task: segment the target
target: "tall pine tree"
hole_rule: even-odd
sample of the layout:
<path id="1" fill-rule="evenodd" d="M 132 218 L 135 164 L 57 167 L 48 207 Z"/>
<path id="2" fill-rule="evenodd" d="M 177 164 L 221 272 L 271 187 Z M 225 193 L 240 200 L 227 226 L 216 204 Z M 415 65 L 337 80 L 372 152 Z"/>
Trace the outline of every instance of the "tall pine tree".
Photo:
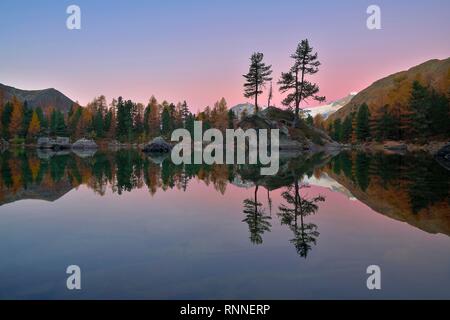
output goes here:
<path id="1" fill-rule="evenodd" d="M 295 116 L 293 126 L 296 127 L 300 118 L 300 105 L 302 101 L 312 98 L 317 101 L 321 102 L 325 100 L 326 97 L 318 96 L 319 88 L 317 84 L 310 82 L 306 80 L 306 76 L 315 74 L 319 71 L 318 67 L 322 64 L 318 61 L 318 56 L 317 52 L 313 53 L 313 47 L 310 46 L 307 38 L 299 43 L 295 52 L 291 57 L 294 61 L 294 64 L 288 72 L 282 74 L 278 83 L 280 86 L 279 90 L 283 93 L 289 93 L 283 101 L 283 105 L 290 107 L 295 106 Z"/>
<path id="2" fill-rule="evenodd" d="M 242 75 L 246 80 L 244 87 L 244 95 L 246 98 L 250 98 L 254 97 L 255 111 L 257 113 L 259 109 L 258 104 L 258 95 L 262 94 L 263 90 L 261 89 L 265 87 L 265 83 L 273 79 L 269 76 L 272 74 L 271 65 L 267 65 L 263 62 L 264 54 L 259 52 L 255 53 L 251 56 L 251 61 L 249 71 L 246 75 Z"/>

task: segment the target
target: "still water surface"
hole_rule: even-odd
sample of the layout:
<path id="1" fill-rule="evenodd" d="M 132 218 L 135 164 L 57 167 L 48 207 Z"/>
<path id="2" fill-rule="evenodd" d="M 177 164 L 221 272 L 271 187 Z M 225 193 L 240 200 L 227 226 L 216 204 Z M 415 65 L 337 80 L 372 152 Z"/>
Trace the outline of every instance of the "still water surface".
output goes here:
<path id="1" fill-rule="evenodd" d="M 66 153 L 52 154 L 30 151 L 5 151 L 0 157 L 0 299 L 228 299 L 450 298 L 450 173 L 429 157 L 355 153 L 343 153 L 333 156 L 318 154 L 283 160 L 278 176 L 262 177 L 255 166 L 175 166 L 167 159 L 146 156 L 136 151 L 123 150 L 116 152 L 98 151 L 95 155 Z M 77 264 L 82 269 L 82 291 L 66 290 L 66 267 Z M 380 265 L 382 273 L 382 291 L 369 291 L 366 286 L 368 265 Z"/>

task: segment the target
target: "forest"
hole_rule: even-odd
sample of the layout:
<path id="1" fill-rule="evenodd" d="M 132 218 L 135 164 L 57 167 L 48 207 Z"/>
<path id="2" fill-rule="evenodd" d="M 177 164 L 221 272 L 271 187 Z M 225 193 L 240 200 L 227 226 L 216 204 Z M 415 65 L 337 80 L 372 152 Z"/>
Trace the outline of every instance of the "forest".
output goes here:
<path id="1" fill-rule="evenodd" d="M 375 108 L 376 112 L 370 113 L 368 105 L 364 103 L 359 107 L 357 112 L 353 112 L 342 121 L 339 117 L 329 124 L 318 114 L 314 119 L 309 118 L 309 122 L 320 128 L 325 129 L 334 140 L 343 143 L 351 143 L 353 144 L 370 141 L 375 141 L 398 140 L 424 142 L 431 138 L 439 140 L 446 140 L 450 135 L 450 102 L 447 96 L 438 92 L 431 88 L 422 84 L 417 80 L 412 83 L 409 93 L 406 104 L 393 106 L 385 105 L 379 108 Z"/>

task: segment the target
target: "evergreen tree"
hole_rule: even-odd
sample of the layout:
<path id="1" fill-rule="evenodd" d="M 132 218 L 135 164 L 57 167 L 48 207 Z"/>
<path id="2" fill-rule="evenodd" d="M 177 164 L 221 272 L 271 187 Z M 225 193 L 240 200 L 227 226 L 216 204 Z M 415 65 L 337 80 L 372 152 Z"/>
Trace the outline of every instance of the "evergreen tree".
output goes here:
<path id="1" fill-rule="evenodd" d="M 351 116 L 347 116 L 344 121 L 342 125 L 342 131 L 341 140 L 346 143 L 350 142 L 352 134 L 352 118 Z"/>
<path id="2" fill-rule="evenodd" d="M 230 129 L 234 129 L 234 122 L 236 118 L 236 116 L 234 112 L 230 109 L 229 111 L 228 109 L 228 127 L 226 128 Z"/>
<path id="3" fill-rule="evenodd" d="M 184 101 L 181 106 L 181 116 L 183 124 L 183 128 L 186 128 L 186 122 L 191 113 L 190 114 L 189 108 L 186 101 Z"/>
<path id="4" fill-rule="evenodd" d="M 333 139 L 336 141 L 341 142 L 342 140 L 342 128 L 341 119 L 337 118 L 339 119 L 335 119 L 333 127 Z"/>
<path id="5" fill-rule="evenodd" d="M 262 94 L 262 88 L 264 88 L 267 81 L 271 81 L 273 79 L 269 76 L 272 74 L 271 65 L 267 65 L 263 62 L 264 54 L 257 52 L 259 53 L 254 53 L 251 57 L 251 61 L 249 71 L 246 75 L 242 76 L 246 79 L 244 86 L 244 95 L 246 98 L 250 98 L 254 97 L 255 108 L 255 112 L 258 112 L 259 109 L 258 104 L 258 95 Z"/>
<path id="6" fill-rule="evenodd" d="M 20 131 L 20 136 L 25 137 L 27 136 L 28 129 L 33 115 L 33 109 L 28 106 L 28 102 L 26 101 L 24 101 L 23 106 L 23 116 L 21 132 Z"/>
<path id="7" fill-rule="evenodd" d="M 429 115 L 431 110 L 430 99 L 427 88 L 421 85 L 419 81 L 414 81 L 412 87 L 411 94 L 409 102 L 412 113 L 411 117 L 412 121 L 411 123 L 413 136 L 424 139 L 429 135 L 431 122 L 429 119 Z"/>
<path id="8" fill-rule="evenodd" d="M 376 125 L 375 128 L 375 132 L 374 137 L 379 141 L 383 141 L 387 139 L 395 139 L 397 128 L 397 124 L 394 117 L 388 112 L 386 105 L 381 111 L 381 115 L 375 121 Z"/>
<path id="9" fill-rule="evenodd" d="M 172 131 L 172 119 L 170 113 L 170 111 L 168 107 L 165 107 L 162 112 L 162 134 L 166 136 L 170 135 Z"/>
<path id="10" fill-rule="evenodd" d="M 450 105 L 449 100 L 445 95 L 437 93 L 435 90 L 432 90 L 430 94 L 430 104 L 434 109 L 430 112 L 431 130 L 432 135 L 450 135 Z"/>
<path id="11" fill-rule="evenodd" d="M 93 127 L 97 138 L 100 138 L 104 137 L 104 123 L 102 111 L 98 110 L 95 115 L 93 121 Z"/>
<path id="12" fill-rule="evenodd" d="M 356 136 L 358 140 L 362 142 L 367 140 L 370 136 L 369 122 L 369 118 L 370 116 L 368 107 L 366 103 L 365 103 L 360 106 L 356 118 Z"/>
<path id="13" fill-rule="evenodd" d="M 314 120 L 312 116 L 310 115 L 312 114 L 308 114 L 306 119 L 306 123 L 311 126 L 315 125 L 314 124 Z"/>
<path id="14" fill-rule="evenodd" d="M 8 139 L 11 137 L 9 129 L 10 124 L 12 115 L 13 107 L 12 103 L 8 102 L 4 106 L 1 119 L 2 123 L 2 136 Z"/>
<path id="15" fill-rule="evenodd" d="M 316 74 L 319 70 L 320 63 L 318 60 L 318 54 L 313 52 L 313 48 L 309 45 L 309 41 L 307 39 L 301 41 L 298 45 L 295 53 L 290 56 L 295 62 L 289 71 L 281 74 L 281 78 L 278 82 L 280 92 L 284 93 L 288 92 L 287 97 L 282 101 L 283 105 L 291 107 L 294 105 L 295 109 L 295 116 L 293 126 L 297 126 L 300 119 L 300 105 L 302 101 L 312 98 L 313 99 L 321 102 L 325 100 L 325 97 L 318 96 L 319 86 L 306 80 L 306 76 Z"/>
<path id="16" fill-rule="evenodd" d="M 130 142 L 132 140 L 133 126 L 133 121 L 132 114 L 133 104 L 131 100 L 124 102 L 122 97 L 119 97 L 117 104 L 117 128 L 116 132 L 117 138 L 121 141 L 126 141 Z"/>
<path id="17" fill-rule="evenodd" d="M 47 129 L 48 127 L 48 122 L 46 117 L 45 116 L 41 107 L 37 107 L 36 109 L 35 107 L 35 111 L 38 117 L 41 129 Z"/>

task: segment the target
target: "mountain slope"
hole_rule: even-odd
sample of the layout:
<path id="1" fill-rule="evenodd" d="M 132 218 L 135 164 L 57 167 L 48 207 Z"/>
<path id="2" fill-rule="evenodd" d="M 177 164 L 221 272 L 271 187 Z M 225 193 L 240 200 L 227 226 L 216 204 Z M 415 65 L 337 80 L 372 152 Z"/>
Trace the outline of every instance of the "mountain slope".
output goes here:
<path id="1" fill-rule="evenodd" d="M 316 115 L 320 114 L 326 119 L 332 114 L 336 112 L 350 102 L 357 93 L 350 93 L 348 96 L 332 102 L 326 105 L 325 105 L 309 108 L 303 110 L 308 113 L 314 118 Z"/>
<path id="2" fill-rule="evenodd" d="M 369 110 L 372 115 L 379 109 L 388 104 L 388 108 L 403 107 L 407 105 L 410 94 L 411 87 L 414 80 L 419 80 L 423 85 L 428 85 L 441 93 L 448 93 L 450 86 L 450 58 L 442 60 L 434 59 L 404 71 L 386 77 L 375 82 L 370 86 L 362 91 L 353 98 L 349 103 L 329 117 L 327 121 L 333 121 L 338 118 L 343 120 L 347 116 L 353 112 L 358 110 L 361 104 L 365 103 L 369 106 Z"/>
<path id="3" fill-rule="evenodd" d="M 11 101 L 14 96 L 21 102 L 27 101 L 28 106 L 35 108 L 36 107 L 40 107 L 44 109 L 51 107 L 66 113 L 74 103 L 72 100 L 57 90 L 52 88 L 48 89 L 40 90 L 23 90 L 8 86 L 4 85 L 0 83 L 0 90 L 3 94 L 4 102 Z"/>

